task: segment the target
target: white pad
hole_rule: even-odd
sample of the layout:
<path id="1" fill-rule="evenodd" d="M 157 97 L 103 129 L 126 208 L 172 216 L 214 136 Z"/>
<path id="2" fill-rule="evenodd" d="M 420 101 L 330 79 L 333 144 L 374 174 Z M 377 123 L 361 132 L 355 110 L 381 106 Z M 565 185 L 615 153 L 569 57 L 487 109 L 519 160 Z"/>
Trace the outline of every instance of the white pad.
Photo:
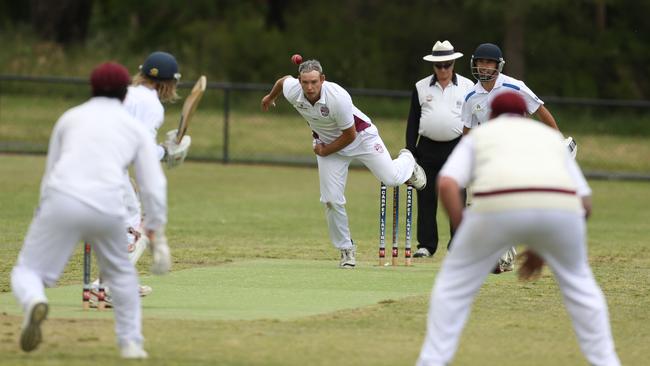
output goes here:
<path id="1" fill-rule="evenodd" d="M 161 231 L 156 233 L 154 239 L 151 243 L 151 247 L 152 255 L 153 259 L 151 267 L 151 272 L 156 275 L 162 275 L 168 273 L 171 267 L 171 258 L 170 251 L 168 246 L 166 237 L 163 231 Z"/>
<path id="2" fill-rule="evenodd" d="M 575 159 L 577 154 L 577 150 L 578 148 L 577 144 L 574 139 L 570 136 L 565 139 L 565 143 L 570 152 L 571 156 Z"/>
<path id="3" fill-rule="evenodd" d="M 175 167 L 183 163 L 187 155 L 189 148 L 191 145 L 191 137 L 187 135 L 182 138 L 179 144 L 176 143 L 176 138 L 177 130 L 172 130 L 166 133 L 166 140 L 163 144 L 167 153 L 165 160 L 167 164 L 167 168 L 170 169 Z"/>

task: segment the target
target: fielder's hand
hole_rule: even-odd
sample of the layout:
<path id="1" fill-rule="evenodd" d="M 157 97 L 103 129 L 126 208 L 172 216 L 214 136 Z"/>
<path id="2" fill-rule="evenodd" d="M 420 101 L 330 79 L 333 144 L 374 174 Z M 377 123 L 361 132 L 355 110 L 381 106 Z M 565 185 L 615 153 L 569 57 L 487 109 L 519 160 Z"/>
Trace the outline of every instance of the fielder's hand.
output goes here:
<path id="1" fill-rule="evenodd" d="M 519 260 L 523 262 L 519 267 L 518 272 L 518 276 L 520 280 L 524 281 L 535 280 L 539 278 L 541 274 L 543 268 L 544 262 L 543 258 L 533 251 L 527 248 L 524 252 L 519 255 Z"/>
<path id="2" fill-rule="evenodd" d="M 158 232 L 148 231 L 147 234 L 151 241 L 150 249 L 151 249 L 153 259 L 151 267 L 151 273 L 155 275 L 163 275 L 169 272 L 171 265 L 171 259 L 170 250 L 168 246 L 166 237 L 162 229 Z"/>

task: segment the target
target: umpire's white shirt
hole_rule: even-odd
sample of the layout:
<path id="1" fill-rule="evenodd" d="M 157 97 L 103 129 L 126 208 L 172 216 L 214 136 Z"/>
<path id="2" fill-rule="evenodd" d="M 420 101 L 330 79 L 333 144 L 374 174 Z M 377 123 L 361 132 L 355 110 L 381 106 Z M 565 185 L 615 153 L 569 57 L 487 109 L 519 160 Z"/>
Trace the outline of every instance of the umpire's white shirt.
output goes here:
<path id="1" fill-rule="evenodd" d="M 468 128 L 472 128 L 484 123 L 490 119 L 491 110 L 490 106 L 494 98 L 498 95 L 504 92 L 518 92 L 524 99 L 526 103 L 528 113 L 533 115 L 544 102 L 540 99 L 527 87 L 523 81 L 510 77 L 504 74 L 499 74 L 494 85 L 493 89 L 489 92 L 485 90 L 480 82 L 476 83 L 473 88 L 465 97 L 461 116 L 464 126 Z"/>
<path id="2" fill-rule="evenodd" d="M 124 177 L 130 164 L 135 164 L 136 178 L 140 188 L 146 214 L 144 225 L 147 229 L 157 229 L 166 223 L 166 180 L 156 155 L 156 146 L 143 126 L 139 123 L 124 109 L 119 100 L 113 98 L 95 97 L 84 103 L 65 112 L 57 122 L 53 130 L 49 145 L 46 169 L 41 186 L 41 200 L 47 198 L 49 192 L 53 190 L 69 195 L 103 213 L 118 217 L 124 217 L 126 213 L 123 200 L 125 186 Z"/>
<path id="3" fill-rule="evenodd" d="M 354 106 L 351 98 L 348 92 L 336 83 L 324 81 L 322 85 L 320 98 L 313 106 L 305 97 L 298 79 L 288 76 L 283 83 L 283 93 L 288 102 L 305 118 L 313 132 L 315 132 L 323 143 L 329 144 L 341 136 L 343 130 L 355 126 L 358 132 L 363 131 L 374 135 L 378 135 L 377 129 L 371 122 L 370 118 Z M 338 152 L 342 154 L 352 151 L 360 145 L 359 135 L 357 139 Z"/>
<path id="4" fill-rule="evenodd" d="M 465 96 L 471 89 L 475 85 L 472 81 L 460 75 L 456 74 L 456 83 L 451 82 L 443 89 L 439 82 L 432 83 L 432 76 L 427 77 L 419 81 L 415 84 L 421 108 L 421 113 L 418 134 L 432 140 L 441 142 L 454 140 L 462 135 L 463 125 L 461 118 L 461 112 L 463 103 Z"/>

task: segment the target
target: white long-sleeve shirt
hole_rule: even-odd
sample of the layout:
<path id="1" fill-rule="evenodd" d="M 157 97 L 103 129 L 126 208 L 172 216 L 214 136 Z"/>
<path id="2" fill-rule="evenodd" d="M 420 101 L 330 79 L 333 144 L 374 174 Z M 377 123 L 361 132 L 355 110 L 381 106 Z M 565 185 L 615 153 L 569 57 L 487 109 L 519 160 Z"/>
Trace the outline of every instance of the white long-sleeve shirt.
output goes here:
<path id="1" fill-rule="evenodd" d="M 156 230 L 166 223 L 167 214 L 166 191 L 166 180 L 157 157 L 156 146 L 144 127 L 131 116 L 117 98 L 95 97 L 84 103 L 65 112 L 56 123 L 50 139 L 46 168 L 41 187 L 41 200 L 47 199 L 49 190 L 55 190 L 73 197 L 101 212 L 123 218 L 127 214 L 123 199 L 125 186 L 124 177 L 130 164 L 134 164 L 137 182 L 140 189 L 142 202 L 146 213 L 144 224 L 145 229 Z"/>
<path id="2" fill-rule="evenodd" d="M 158 130 L 164 123 L 164 108 L 159 99 L 157 91 L 142 85 L 136 86 L 129 86 L 127 95 L 124 101 L 124 106 L 129 113 L 133 116 L 145 127 L 151 138 L 155 143 Z M 163 157 L 165 152 L 162 146 L 156 146 L 159 161 Z"/>

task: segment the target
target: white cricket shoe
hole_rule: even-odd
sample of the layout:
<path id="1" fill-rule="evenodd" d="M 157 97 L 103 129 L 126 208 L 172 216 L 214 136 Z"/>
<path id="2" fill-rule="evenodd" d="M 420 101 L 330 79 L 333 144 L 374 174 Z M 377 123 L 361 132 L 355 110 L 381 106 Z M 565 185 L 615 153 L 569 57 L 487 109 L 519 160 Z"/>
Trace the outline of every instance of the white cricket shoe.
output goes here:
<path id="1" fill-rule="evenodd" d="M 152 293 L 152 287 L 151 287 L 147 285 L 139 285 L 139 293 L 140 297 L 145 297 Z"/>
<path id="2" fill-rule="evenodd" d="M 492 273 L 499 274 L 505 272 L 514 271 L 514 264 L 516 259 L 517 253 L 515 248 L 513 246 L 500 257 L 496 267 Z"/>
<path id="3" fill-rule="evenodd" d="M 412 185 L 418 190 L 422 190 L 426 187 L 427 181 L 426 175 L 424 170 L 419 164 L 415 163 L 414 167 L 414 171 L 411 177 L 407 182 Z"/>
<path id="4" fill-rule="evenodd" d="M 416 161 L 414 164 L 414 170 L 411 177 L 406 183 L 412 185 L 418 190 L 421 190 L 425 188 L 427 183 L 427 179 L 426 174 L 424 170 Z M 407 153 L 412 156 L 412 153 L 407 149 L 400 150 L 400 155 Z"/>
<path id="5" fill-rule="evenodd" d="M 424 247 L 420 248 L 418 248 L 418 250 L 414 253 L 413 257 L 415 258 L 419 258 L 428 257 L 432 256 L 431 252 L 426 248 Z"/>
<path id="6" fill-rule="evenodd" d="M 98 297 L 99 291 L 97 290 L 91 290 L 91 295 L 89 300 L 91 308 L 97 308 L 99 303 Z M 140 297 L 145 297 L 153 292 L 152 287 L 145 285 L 139 285 L 139 293 Z M 105 290 L 104 302 L 105 308 L 113 308 L 112 299 L 110 292 Z"/>
<path id="7" fill-rule="evenodd" d="M 341 254 L 340 260 L 339 267 L 345 269 L 351 269 L 355 268 L 356 264 L 355 253 L 355 247 L 353 246 L 352 248 L 346 249 L 342 249 L 340 250 Z"/>
<path id="8" fill-rule="evenodd" d="M 48 303 L 43 299 L 38 299 L 33 301 L 28 305 L 22 327 L 20 341 L 20 346 L 23 351 L 29 352 L 37 348 L 42 340 L 41 323 L 46 319 L 49 308 Z"/>
<path id="9" fill-rule="evenodd" d="M 128 341 L 125 345 L 121 347 L 120 353 L 122 358 L 127 359 L 144 359 L 148 358 L 148 353 L 144 350 L 142 346 L 132 341 Z"/>

